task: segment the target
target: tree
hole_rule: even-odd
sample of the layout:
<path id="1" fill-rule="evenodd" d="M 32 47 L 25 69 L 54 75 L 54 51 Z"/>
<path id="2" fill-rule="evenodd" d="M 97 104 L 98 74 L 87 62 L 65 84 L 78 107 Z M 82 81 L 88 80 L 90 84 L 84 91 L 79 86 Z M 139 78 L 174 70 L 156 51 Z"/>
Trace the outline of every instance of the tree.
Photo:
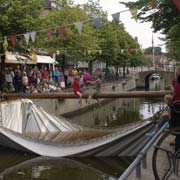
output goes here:
<path id="1" fill-rule="evenodd" d="M 22 0 L 9 0 L 3 1 L 5 0 L 0 0 L 0 37 L 7 36 L 14 34 L 20 34 L 28 32 L 33 30 L 37 30 L 38 25 L 40 20 L 39 17 L 42 11 L 42 9 L 44 6 L 43 0 L 37 0 L 39 1 L 33 0 L 26 0 L 26 2 Z"/>
<path id="2" fill-rule="evenodd" d="M 154 47 L 154 51 L 154 55 L 162 55 L 161 47 Z M 144 53 L 150 55 L 152 55 L 153 53 L 153 47 L 149 47 L 147 48 L 146 48 Z"/>
<path id="3" fill-rule="evenodd" d="M 139 0 L 135 2 L 124 3 L 127 7 L 131 8 L 135 8 L 139 9 L 139 12 L 137 16 L 140 21 L 143 22 L 152 22 L 152 27 L 154 30 L 154 32 L 160 31 L 161 32 L 165 35 L 166 47 L 169 52 L 168 55 L 171 58 L 176 58 L 176 60 L 180 60 L 180 49 L 178 48 L 180 43 L 180 38 L 179 40 L 180 34 L 180 20 L 179 11 L 177 7 L 175 5 L 172 0 L 144 0 Z M 176 49 L 176 51 L 173 50 Z"/>
<path id="4" fill-rule="evenodd" d="M 58 9 L 54 9 L 53 11 L 49 11 L 44 17 L 43 15 L 43 28 L 46 29 L 51 26 L 54 33 L 53 36 L 50 40 L 42 34 L 39 34 L 37 42 L 37 46 L 43 48 L 44 48 L 48 51 L 55 51 L 53 52 L 60 51 L 62 55 L 62 56 L 59 61 L 63 61 L 66 59 L 74 59 L 79 61 L 84 60 L 91 60 L 91 56 L 86 56 L 85 58 L 85 53 L 89 50 L 94 50 L 98 49 L 98 39 L 96 35 L 97 34 L 96 30 L 93 25 L 92 18 L 88 16 L 86 12 L 81 8 L 77 6 L 65 6 L 65 7 Z M 64 26 L 65 30 L 65 33 L 64 38 L 60 37 L 59 34 L 58 30 L 57 30 L 59 26 Z M 75 27 L 75 23 L 77 23 L 78 22 L 82 22 L 82 26 L 83 24 L 81 35 Z"/>
<path id="5" fill-rule="evenodd" d="M 27 32 L 27 31 L 31 31 L 37 28 L 40 21 L 39 22 L 39 17 L 44 6 L 44 1 L 42 0 L 37 0 L 39 1 L 33 0 L 26 0 L 26 2 L 22 0 L 9 0 L 3 1 L 5 0 L 0 0 L 0 43 L 2 47 L 2 45 L 4 38 L 4 36 L 9 36 L 15 34 L 23 34 Z M 3 78 L 5 63 L 5 61 L 4 54 L 2 52 L 1 57 L 1 64 L 0 68 L 1 72 L 0 76 L 1 80 L 1 92 L 2 90 L 4 76 Z M 20 36 L 19 38 L 19 42 L 24 40 Z"/>

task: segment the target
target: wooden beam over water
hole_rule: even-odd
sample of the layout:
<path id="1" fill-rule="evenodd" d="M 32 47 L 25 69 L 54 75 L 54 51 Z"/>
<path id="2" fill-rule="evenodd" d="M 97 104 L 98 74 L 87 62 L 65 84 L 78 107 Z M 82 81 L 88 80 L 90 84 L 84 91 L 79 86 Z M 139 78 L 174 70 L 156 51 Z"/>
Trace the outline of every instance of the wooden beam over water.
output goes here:
<path id="1" fill-rule="evenodd" d="M 22 99 L 76 99 L 79 97 L 73 93 L 33 93 L 35 94 L 29 93 L 0 93 L 0 98 L 5 100 Z M 163 97 L 168 94 L 170 94 L 173 92 L 169 91 L 128 91 L 124 92 L 103 92 L 96 96 L 98 98 L 111 98 L 109 99 L 116 98 L 131 98 L 148 97 Z M 86 94 L 84 94 L 82 98 L 86 98 L 89 96 Z"/>

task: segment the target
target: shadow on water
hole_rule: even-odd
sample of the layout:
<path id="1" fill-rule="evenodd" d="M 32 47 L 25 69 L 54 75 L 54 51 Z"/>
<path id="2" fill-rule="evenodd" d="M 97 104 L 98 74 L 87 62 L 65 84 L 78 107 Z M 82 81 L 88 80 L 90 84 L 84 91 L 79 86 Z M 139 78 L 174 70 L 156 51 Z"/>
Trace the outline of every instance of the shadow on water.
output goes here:
<path id="1" fill-rule="evenodd" d="M 119 157 L 113 158 L 82 158 L 84 159 L 78 158 L 56 158 L 38 157 L 32 156 L 28 154 L 24 154 L 14 151 L 10 151 L 7 149 L 0 149 L 0 152 L 3 151 L 4 154 L 0 153 L 1 163 L 0 168 L 0 179 L 19 179 L 17 180 L 26 179 L 40 179 L 55 180 L 59 179 L 64 180 L 71 180 L 69 179 L 78 180 L 89 180 L 112 179 L 117 179 L 120 175 L 128 166 L 132 160 L 132 158 L 117 158 Z"/>

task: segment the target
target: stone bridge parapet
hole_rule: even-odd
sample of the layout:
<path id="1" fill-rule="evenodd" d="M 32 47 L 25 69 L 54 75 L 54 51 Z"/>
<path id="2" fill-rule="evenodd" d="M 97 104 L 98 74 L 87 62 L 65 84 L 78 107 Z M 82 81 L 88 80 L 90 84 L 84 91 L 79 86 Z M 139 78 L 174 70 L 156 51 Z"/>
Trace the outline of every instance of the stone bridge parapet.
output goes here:
<path id="1" fill-rule="evenodd" d="M 149 79 L 152 74 L 158 74 L 160 77 L 161 81 L 164 81 L 164 87 L 166 87 L 170 85 L 171 85 L 172 80 L 174 76 L 174 72 L 172 71 L 163 71 L 149 70 L 151 71 L 146 71 L 140 72 L 135 75 L 136 85 L 137 88 L 145 88 L 145 89 L 149 87 Z"/>

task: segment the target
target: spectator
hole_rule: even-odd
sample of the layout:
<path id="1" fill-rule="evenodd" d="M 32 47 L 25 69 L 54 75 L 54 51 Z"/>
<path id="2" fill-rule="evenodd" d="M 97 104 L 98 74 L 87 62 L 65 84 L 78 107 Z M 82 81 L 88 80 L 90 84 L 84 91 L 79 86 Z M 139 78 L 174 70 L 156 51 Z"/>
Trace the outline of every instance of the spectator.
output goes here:
<path id="1" fill-rule="evenodd" d="M 33 69 L 33 84 L 36 88 L 40 82 L 41 78 L 41 74 L 37 66 L 36 65 Z"/>
<path id="2" fill-rule="evenodd" d="M 176 127 L 180 127 L 180 119 L 179 121 L 180 117 L 180 67 L 179 65 L 176 69 L 175 74 L 175 76 L 172 81 L 172 86 L 173 94 L 171 110 L 170 115 L 170 128 Z M 180 149 L 180 135 L 176 135 L 175 144 L 175 150 L 178 151 L 176 150 Z"/>
<path id="3" fill-rule="evenodd" d="M 14 82 L 15 92 L 17 92 L 17 93 L 21 91 L 22 89 L 22 73 L 20 69 L 18 67 L 16 70 L 15 68 Z"/>
<path id="4" fill-rule="evenodd" d="M 65 81 L 63 73 L 60 77 L 60 85 L 61 89 L 65 89 Z"/>
<path id="5" fill-rule="evenodd" d="M 53 77 L 56 84 L 57 82 L 59 85 L 59 81 L 60 75 L 61 75 L 58 67 L 55 67 L 55 69 L 53 73 Z"/>
<path id="6" fill-rule="evenodd" d="M 42 81 L 48 82 L 49 73 L 48 72 L 47 67 L 44 67 L 41 72 L 41 75 Z"/>
<path id="7" fill-rule="evenodd" d="M 88 81 L 92 80 L 91 79 L 91 76 L 89 72 L 85 69 L 83 73 L 83 81 L 86 86 L 88 85 Z"/>
<path id="8" fill-rule="evenodd" d="M 74 77 L 78 75 L 78 72 L 76 68 L 73 68 L 71 71 L 71 75 Z"/>
<path id="9" fill-rule="evenodd" d="M 5 71 L 5 80 L 7 84 L 7 88 L 8 88 L 10 92 L 14 92 L 15 88 L 14 90 L 13 79 L 13 75 L 11 73 L 10 69 L 6 68 Z"/>
<path id="10" fill-rule="evenodd" d="M 28 82 L 28 78 L 26 72 L 23 72 L 22 80 L 23 92 L 25 93 L 28 85 L 29 83 Z"/>
<path id="11" fill-rule="evenodd" d="M 68 81 L 69 71 L 66 69 L 64 73 L 64 74 L 65 87 L 69 86 L 68 85 Z"/>

